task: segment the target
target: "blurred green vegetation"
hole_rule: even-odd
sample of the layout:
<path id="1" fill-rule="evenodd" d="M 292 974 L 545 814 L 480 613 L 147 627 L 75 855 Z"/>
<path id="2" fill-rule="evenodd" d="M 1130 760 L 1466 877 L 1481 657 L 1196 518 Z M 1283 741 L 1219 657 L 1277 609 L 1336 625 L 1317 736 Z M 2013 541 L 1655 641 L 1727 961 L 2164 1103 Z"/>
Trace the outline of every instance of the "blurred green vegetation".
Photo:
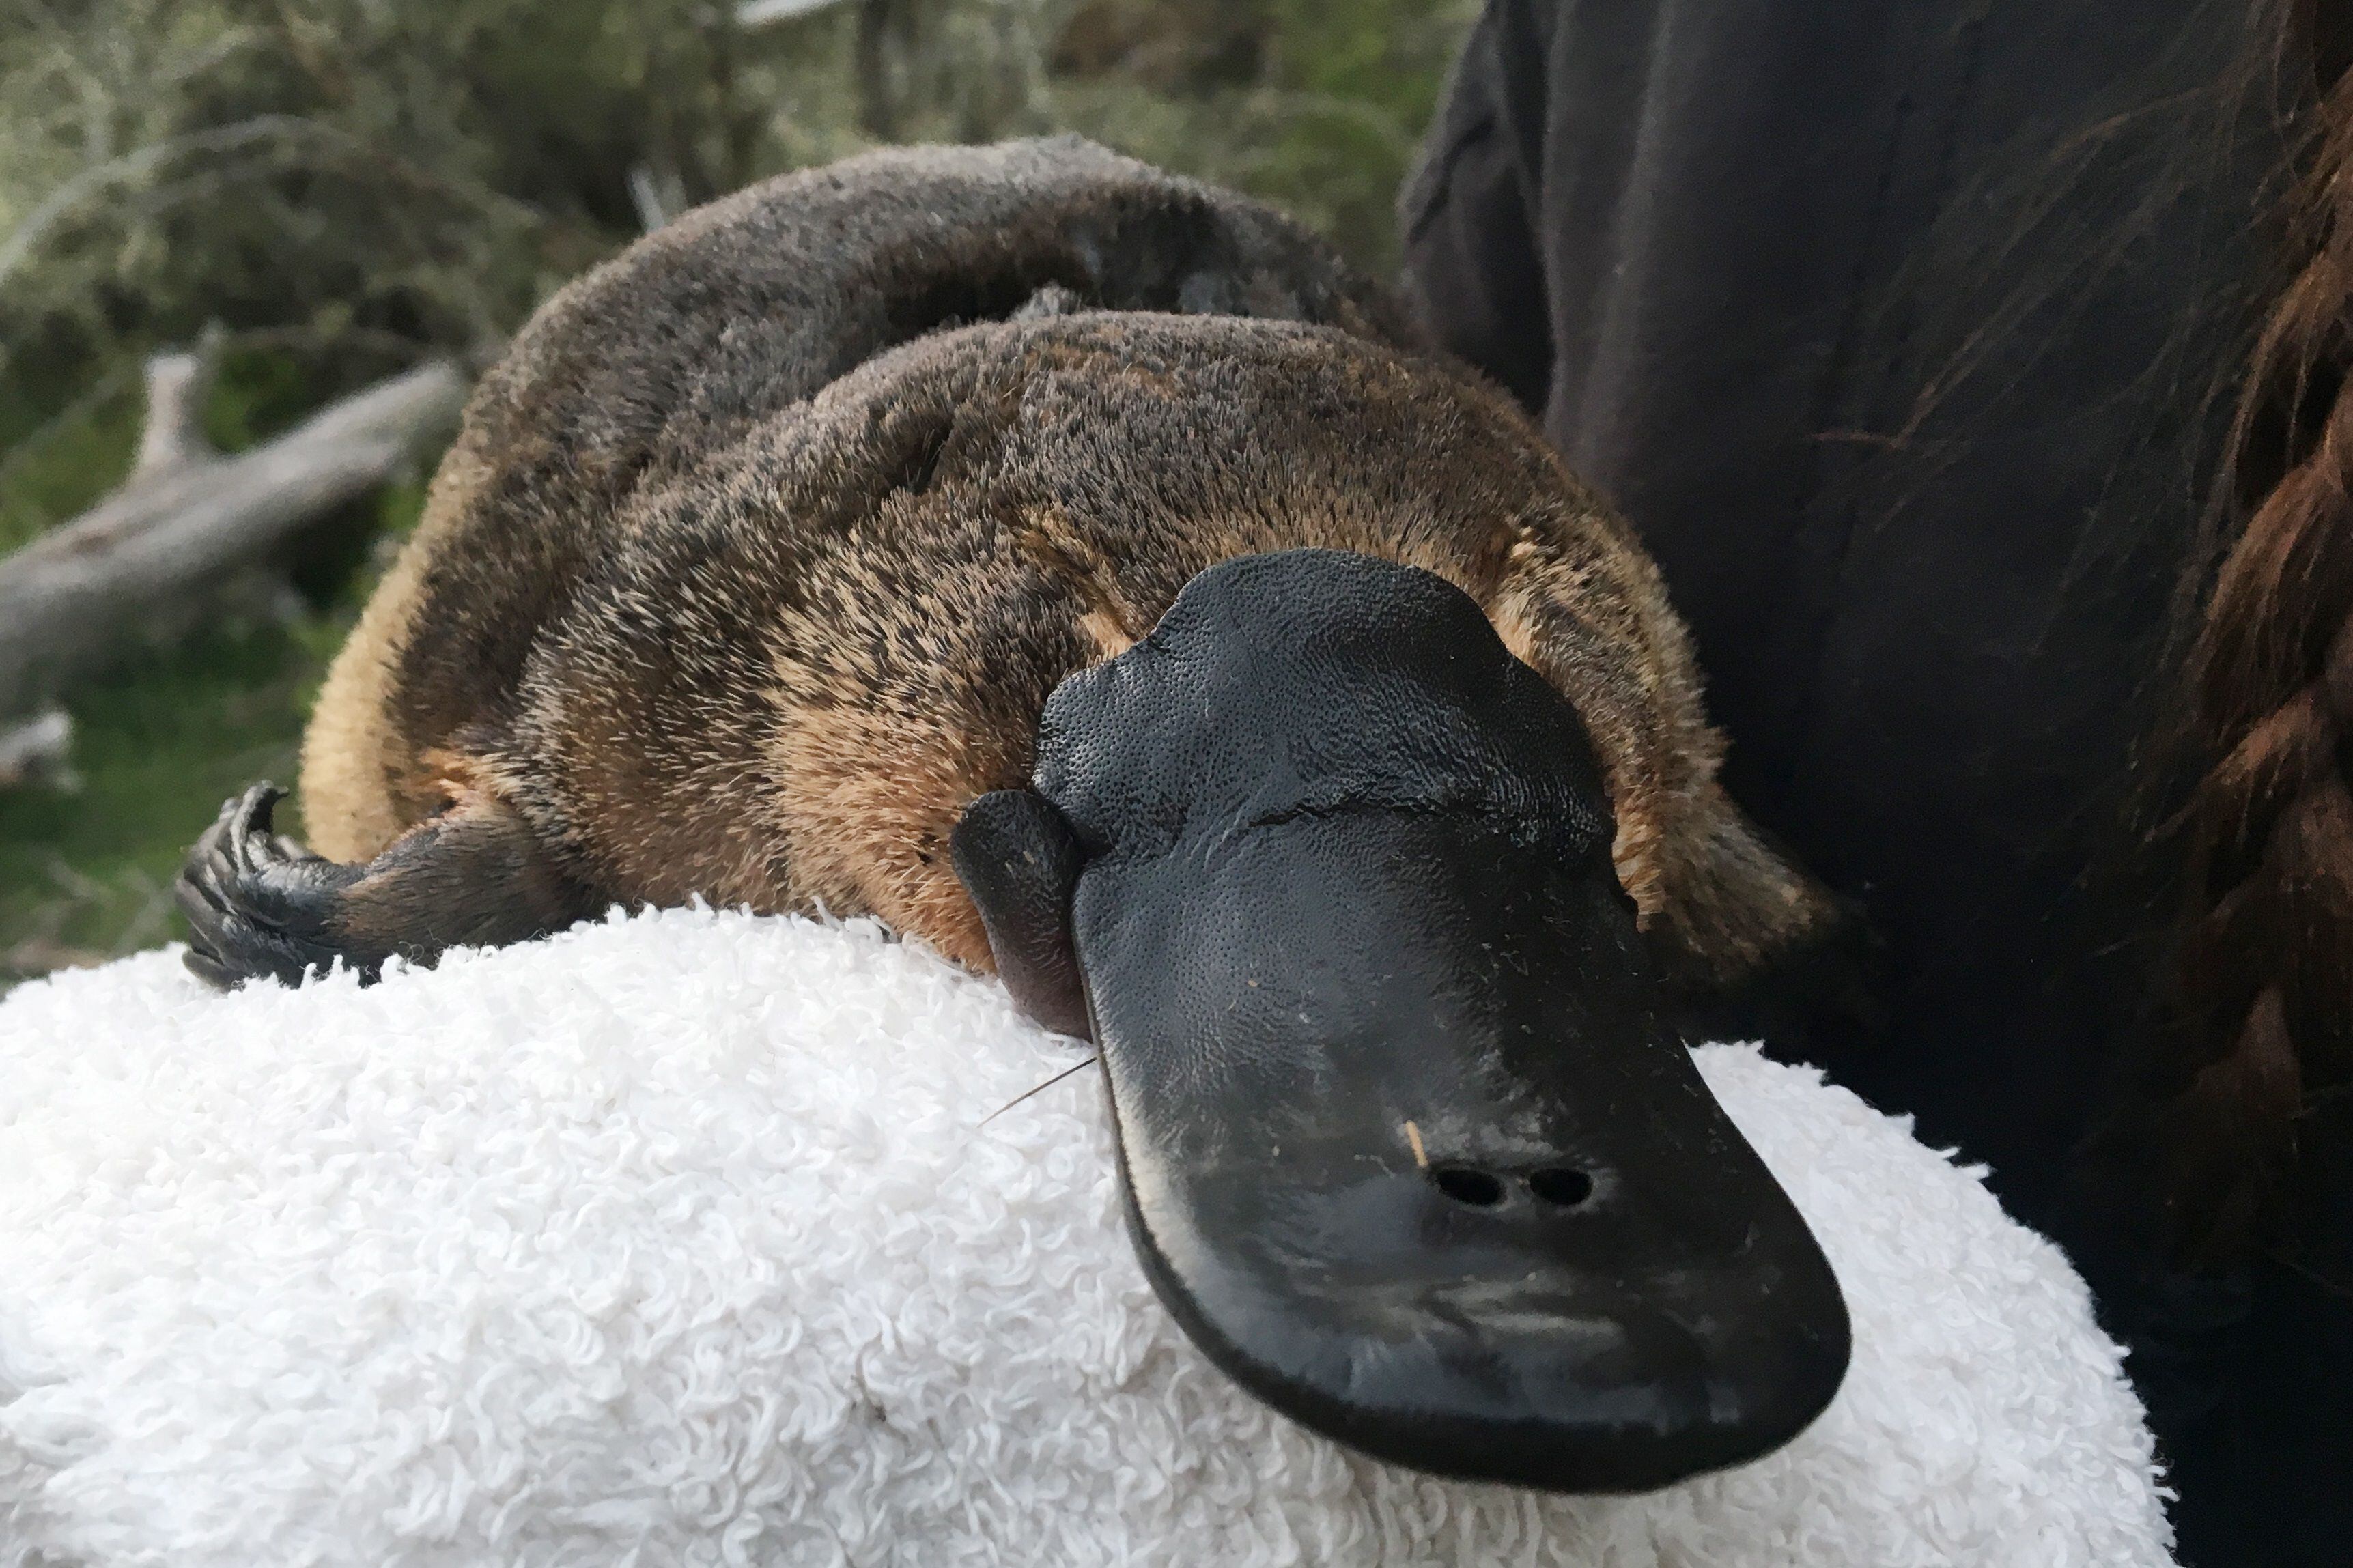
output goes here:
<path id="1" fill-rule="evenodd" d="M 169 940 L 178 933 L 169 889 L 181 853 L 223 799 L 259 777 L 290 778 L 308 700 L 340 629 L 332 618 L 314 616 L 290 626 L 264 623 L 207 629 L 169 654 L 146 651 L 76 695 L 74 764 L 81 784 L 72 791 L 26 786 L 0 791 L 0 984 L 70 963 L 91 962 Z"/>
<path id="2" fill-rule="evenodd" d="M 225 451 L 267 437 L 331 399 L 435 353 L 484 362 L 548 292 L 664 216 L 756 178 L 886 142 L 976 141 L 1070 128 L 1166 167 L 1247 189 L 1287 207 L 1376 271 L 1393 266 L 1392 201 L 1477 0 L 849 0 L 756 27 L 708 0 L 0 0 L 0 552 L 83 510 L 121 479 L 137 442 L 144 357 L 218 331 L 226 350 L 205 426 Z M 408 483 L 320 525 L 292 563 L 300 605 L 222 624 L 179 646 L 133 648 L 110 675 L 69 696 L 79 788 L 0 787 L 0 981 L 175 936 L 167 888 L 181 852 L 227 795 L 259 775 L 290 781 L 306 707 L 392 536 L 415 516 L 418 487 Z"/>

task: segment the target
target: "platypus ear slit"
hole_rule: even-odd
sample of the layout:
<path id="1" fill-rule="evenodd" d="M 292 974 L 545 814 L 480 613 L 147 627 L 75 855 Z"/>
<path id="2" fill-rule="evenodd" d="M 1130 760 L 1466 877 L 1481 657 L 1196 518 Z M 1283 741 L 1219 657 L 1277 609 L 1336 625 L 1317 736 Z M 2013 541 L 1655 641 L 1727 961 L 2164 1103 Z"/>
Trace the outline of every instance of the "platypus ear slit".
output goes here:
<path id="1" fill-rule="evenodd" d="M 1082 1038 L 1092 1037 L 1087 1005 L 1071 929 L 1071 902 L 1085 857 L 1069 823 L 1050 801 L 1026 788 L 983 794 L 966 807 L 950 838 L 954 868 L 980 913 L 1000 975 L 1018 1007 L 1048 1029 Z"/>

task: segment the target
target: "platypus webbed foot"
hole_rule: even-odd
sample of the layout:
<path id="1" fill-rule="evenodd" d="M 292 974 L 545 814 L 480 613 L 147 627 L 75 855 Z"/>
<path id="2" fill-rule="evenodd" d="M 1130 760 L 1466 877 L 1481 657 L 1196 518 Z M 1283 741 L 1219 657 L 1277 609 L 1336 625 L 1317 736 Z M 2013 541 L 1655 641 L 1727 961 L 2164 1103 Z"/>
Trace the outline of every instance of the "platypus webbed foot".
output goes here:
<path id="1" fill-rule="evenodd" d="M 1296 1419 L 1376 1456 L 1445 1474 L 1577 1492 L 1641 1489 L 1768 1453 L 1814 1419 L 1843 1379 L 1850 1330 L 1838 1282 L 1803 1219 L 1699 1079 L 1609 857 L 1613 819 L 1588 737 L 1569 703 L 1506 650 L 1469 595 L 1427 573 L 1340 552 L 1298 551 L 1228 562 L 1193 579 L 1149 637 L 1056 689 L 1039 731 L 1034 795 L 983 797 L 956 859 L 1010 977 L 1071 959 L 1078 979 L 1034 986 L 1066 1009 L 1076 989 L 1104 1064 L 1130 1226 L 1147 1277 L 1192 1340 L 1239 1382 Z"/>
<path id="2" fill-rule="evenodd" d="M 296 984 L 311 971 L 327 971 L 340 957 L 372 978 L 385 955 L 377 954 L 364 964 L 330 936 L 329 919 L 336 897 L 360 877 L 363 868 L 332 863 L 272 832 L 274 808 L 286 792 L 265 781 L 229 801 L 190 852 L 174 886 L 175 900 L 191 926 L 185 966 L 203 980 L 224 990 L 246 979 L 271 976 Z"/>
<path id="3" fill-rule="evenodd" d="M 559 930 L 596 907 L 585 889 L 552 865 L 525 824 L 503 803 L 480 797 L 421 824 L 363 866 L 330 862 L 271 831 L 274 807 L 286 793 L 265 782 L 230 801 L 190 852 L 174 887 L 175 900 L 192 928 L 186 966 L 207 983 L 225 989 L 249 979 L 273 977 L 290 984 L 341 964 L 369 984 L 393 956 L 428 965 L 452 945 L 501 946 Z"/>

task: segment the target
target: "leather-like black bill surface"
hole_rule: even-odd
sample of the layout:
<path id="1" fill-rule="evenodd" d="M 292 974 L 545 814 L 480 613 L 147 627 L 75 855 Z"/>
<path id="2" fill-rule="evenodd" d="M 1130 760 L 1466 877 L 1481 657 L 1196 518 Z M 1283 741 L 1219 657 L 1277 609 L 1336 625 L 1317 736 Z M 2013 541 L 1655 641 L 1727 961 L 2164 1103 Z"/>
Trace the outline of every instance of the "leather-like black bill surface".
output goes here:
<path id="1" fill-rule="evenodd" d="M 1611 822 L 1588 742 L 1569 704 L 1506 652 L 1469 597 L 1428 574 L 1335 552 L 1296 552 L 1230 562 L 1196 579 L 1145 642 L 1058 689 L 1040 731 L 1036 790 L 1054 816 L 996 805 L 975 845 L 1040 834 L 1070 889 L 1068 922 L 1092 1035 L 1103 1055 L 1134 1242 L 1158 1292 L 1197 1343 L 1239 1382 L 1302 1422 L 1368 1453 L 1433 1472 L 1566 1490 L 1637 1490 L 1765 1454 L 1806 1426 L 1835 1393 L 1848 1359 L 1848 1321 L 1834 1276 L 1798 1213 L 1703 1085 L 1682 1041 L 1661 1019 L 1662 994 L 1608 856 Z M 1059 896 L 1027 885 L 1008 918 L 1027 932 Z M 994 884 L 965 872 L 987 914 Z"/>

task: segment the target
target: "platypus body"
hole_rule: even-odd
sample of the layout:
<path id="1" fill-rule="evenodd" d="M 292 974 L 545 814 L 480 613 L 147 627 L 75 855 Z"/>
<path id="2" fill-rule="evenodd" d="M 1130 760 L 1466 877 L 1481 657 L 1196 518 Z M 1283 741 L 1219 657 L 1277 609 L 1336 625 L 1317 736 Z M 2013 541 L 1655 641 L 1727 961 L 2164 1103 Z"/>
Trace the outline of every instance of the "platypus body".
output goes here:
<path id="1" fill-rule="evenodd" d="M 550 300 L 478 391 L 418 529 L 333 667 L 306 742 L 302 786 L 315 855 L 270 834 L 267 788 L 230 804 L 182 878 L 195 970 L 219 982 L 529 939 L 620 902 L 868 913 L 1006 983 L 1025 1010 L 1102 1049 L 1139 1256 L 1196 1342 L 1276 1406 L 1369 1452 L 1435 1470 L 1574 1490 L 1643 1488 L 1767 1451 L 1811 1420 L 1843 1373 L 1848 1329 L 1834 1279 L 1799 1217 L 1696 1079 L 1676 1023 L 1680 1000 L 1748 986 L 1820 942 L 1838 912 L 1725 799 L 1685 637 L 1634 539 L 1494 389 L 1422 349 L 1390 299 L 1273 212 L 1066 139 L 988 149 L 889 152 L 765 184 L 684 217 Z"/>

